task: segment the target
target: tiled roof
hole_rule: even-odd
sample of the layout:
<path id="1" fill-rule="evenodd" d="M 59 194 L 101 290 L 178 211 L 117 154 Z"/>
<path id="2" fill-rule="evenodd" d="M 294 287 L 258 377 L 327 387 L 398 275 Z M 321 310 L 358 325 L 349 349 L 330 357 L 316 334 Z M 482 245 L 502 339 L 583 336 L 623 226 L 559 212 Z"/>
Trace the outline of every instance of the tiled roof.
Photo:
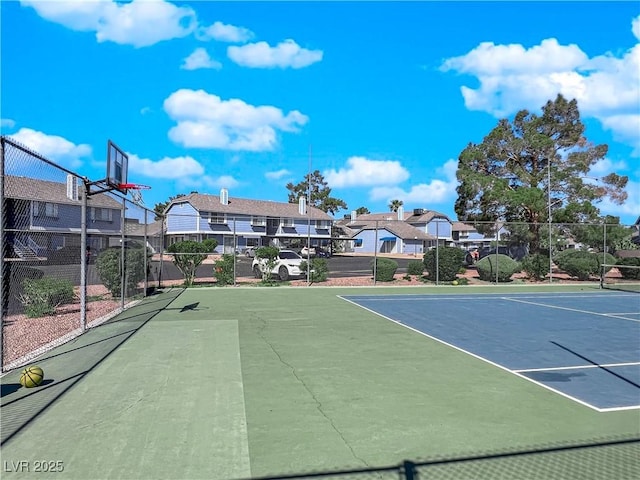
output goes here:
<path id="1" fill-rule="evenodd" d="M 60 204 L 81 205 L 81 199 L 77 200 L 73 200 L 67 197 L 67 189 L 66 182 L 57 182 L 26 177 L 6 175 L 5 178 L 5 190 L 4 194 L 6 198 L 30 200 Z M 109 195 L 102 193 L 89 196 L 88 203 L 88 207 L 98 207 L 122 210 L 122 204 Z"/>
<path id="2" fill-rule="evenodd" d="M 352 235 L 352 238 L 362 231 L 365 230 L 385 229 L 402 239 L 414 239 L 416 238 L 422 240 L 435 240 L 435 237 L 406 223 L 406 222 L 399 221 L 379 222 L 372 221 L 366 223 L 358 232 Z"/>
<path id="3" fill-rule="evenodd" d="M 259 200 L 246 199 L 229 196 L 229 200 L 227 205 L 223 205 L 220 201 L 219 195 L 197 194 L 195 193 L 174 199 L 169 205 L 168 208 L 172 205 L 187 202 L 201 212 L 208 212 L 262 216 L 274 218 L 302 218 L 306 219 L 308 215 L 299 213 L 297 203 L 289 203 Z M 309 218 L 313 220 L 324 220 L 331 221 L 334 219 L 329 215 L 316 207 L 309 207 Z"/>
<path id="4" fill-rule="evenodd" d="M 352 228 L 361 226 L 371 221 L 398 221 L 398 214 L 395 212 L 384 212 L 382 213 L 373 213 L 357 215 L 355 219 L 343 219 L 338 222 L 340 224 Z M 452 222 L 447 215 L 436 211 L 425 210 L 421 215 L 414 215 L 413 213 L 405 212 L 403 216 L 405 222 L 409 224 L 420 223 L 427 223 L 436 217 L 443 218 L 450 222 Z"/>
<path id="5" fill-rule="evenodd" d="M 474 231 L 477 229 L 473 226 L 465 223 L 463 222 L 456 221 L 452 222 L 452 231 L 462 232 L 465 231 Z"/>

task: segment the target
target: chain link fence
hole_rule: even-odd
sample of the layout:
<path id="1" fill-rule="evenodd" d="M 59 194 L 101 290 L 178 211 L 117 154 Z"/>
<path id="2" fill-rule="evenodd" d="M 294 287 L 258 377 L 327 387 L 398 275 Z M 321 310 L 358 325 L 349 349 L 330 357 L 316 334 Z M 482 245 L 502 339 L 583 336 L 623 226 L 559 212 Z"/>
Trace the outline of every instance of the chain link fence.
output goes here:
<path id="1" fill-rule="evenodd" d="M 2 137 L 0 161 L 2 199 L 0 220 L 0 242 L 2 250 L 2 265 L 0 269 L 2 309 L 2 342 L 1 361 L 3 371 L 21 366 L 43 352 L 74 337 L 114 316 L 135 300 L 143 297 L 158 281 L 151 265 L 153 252 L 162 249 L 162 230 L 156 227 L 155 214 L 118 193 L 104 189 L 77 174 L 62 167 L 9 138 Z"/>
<path id="2" fill-rule="evenodd" d="M 273 476 L 255 477 L 251 480 L 331 479 L 336 480 L 474 480 L 551 480 L 632 480 L 640 478 L 640 438 L 627 436 L 613 436 L 580 441 L 572 441 L 541 445 L 530 448 L 479 453 L 471 455 L 435 458 L 428 460 L 412 461 L 406 460 L 396 465 L 384 467 L 327 471 L 321 471 Z"/>

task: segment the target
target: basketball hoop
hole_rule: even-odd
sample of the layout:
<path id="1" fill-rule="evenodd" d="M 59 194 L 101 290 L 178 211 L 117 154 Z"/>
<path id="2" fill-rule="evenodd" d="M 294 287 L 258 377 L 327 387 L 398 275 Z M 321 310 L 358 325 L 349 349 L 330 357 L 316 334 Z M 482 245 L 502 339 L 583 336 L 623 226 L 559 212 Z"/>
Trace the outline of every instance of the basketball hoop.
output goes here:
<path id="1" fill-rule="evenodd" d="M 140 184 L 128 183 L 123 183 L 118 185 L 118 189 L 124 193 L 130 193 L 132 197 L 134 203 L 139 206 L 143 206 L 144 204 L 142 195 L 141 190 L 147 190 L 151 188 L 150 186 Z"/>

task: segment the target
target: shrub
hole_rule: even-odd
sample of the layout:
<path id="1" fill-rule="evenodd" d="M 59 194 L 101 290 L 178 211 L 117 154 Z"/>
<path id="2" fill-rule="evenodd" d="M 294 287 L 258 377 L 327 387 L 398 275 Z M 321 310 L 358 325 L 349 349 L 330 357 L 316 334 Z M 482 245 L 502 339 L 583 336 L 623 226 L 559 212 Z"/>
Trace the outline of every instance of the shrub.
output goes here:
<path id="1" fill-rule="evenodd" d="M 601 253 L 599 254 L 595 254 L 598 256 L 600 263 L 600 267 L 604 264 L 609 265 L 604 269 L 604 273 L 606 273 L 610 271 L 617 262 L 617 258 L 613 255 L 609 253 Z"/>
<path id="2" fill-rule="evenodd" d="M 623 268 L 619 270 L 623 278 L 628 279 L 636 280 L 640 280 L 640 259 L 640 258 L 625 258 L 618 260 L 617 264 L 623 266 L 635 266 L 639 268 L 631 268 L 627 269 Z"/>
<path id="3" fill-rule="evenodd" d="M 313 258 L 311 261 L 311 271 L 309 280 L 311 283 L 322 282 L 326 281 L 328 277 L 328 268 L 327 261 L 323 258 Z M 302 261 L 300 267 L 300 271 L 307 272 L 307 261 Z"/>
<path id="4" fill-rule="evenodd" d="M 270 284 L 273 283 L 273 269 L 277 263 L 277 259 L 279 251 L 278 247 L 270 246 L 264 246 L 256 249 L 255 256 L 260 259 L 265 259 L 265 261 L 261 262 L 262 268 L 261 274 L 262 278 L 262 283 Z"/>
<path id="5" fill-rule="evenodd" d="M 424 264 L 422 261 L 418 260 L 410 260 L 407 265 L 407 274 L 410 275 L 415 275 L 420 276 L 423 274 L 424 270 Z"/>
<path id="6" fill-rule="evenodd" d="M 207 239 L 202 242 L 207 252 L 214 252 L 218 244 L 217 240 L 213 239 Z"/>
<path id="7" fill-rule="evenodd" d="M 375 265 L 375 280 L 385 282 L 392 281 L 394 280 L 394 276 L 398 268 L 398 264 L 395 260 L 387 258 L 378 258 L 371 261 L 372 272 Z M 375 260 L 377 262 L 374 264 Z"/>
<path id="8" fill-rule="evenodd" d="M 463 265 L 465 253 L 462 249 L 454 247 L 440 247 L 437 249 L 432 249 L 425 253 L 423 260 L 424 265 L 430 279 L 435 281 L 436 275 L 436 251 L 438 254 L 437 262 L 438 266 L 438 279 L 442 281 L 451 281 L 455 280 L 458 273 Z"/>
<path id="9" fill-rule="evenodd" d="M 555 256 L 554 260 L 557 266 L 567 274 L 580 280 L 588 280 L 591 276 L 599 273 L 603 255 L 582 250 L 566 250 Z"/>
<path id="10" fill-rule="evenodd" d="M 70 281 L 63 279 L 59 279 L 48 277 L 44 277 L 40 279 L 25 279 L 23 282 L 23 292 L 20 298 L 21 302 L 25 308 L 26 315 L 31 318 L 54 314 L 56 307 L 63 304 L 70 303 L 74 300 L 74 295 L 73 286 Z"/>
<path id="11" fill-rule="evenodd" d="M 223 286 L 233 284 L 234 280 L 234 256 L 229 254 L 223 254 L 222 258 L 216 261 L 214 265 L 214 277 L 216 278 L 218 285 Z"/>
<path id="12" fill-rule="evenodd" d="M 121 263 L 122 257 L 121 248 L 108 248 L 100 253 L 96 261 L 96 267 L 100 280 L 103 284 L 111 293 L 114 298 L 120 297 L 122 293 L 122 282 Z M 140 248 L 132 248 L 130 249 L 125 249 L 125 295 L 130 296 L 135 293 L 139 282 L 143 280 L 146 276 L 144 265 L 146 249 Z"/>
<path id="13" fill-rule="evenodd" d="M 187 241 L 177 242 L 169 246 L 166 250 L 170 253 L 174 253 L 173 258 L 173 262 L 185 277 L 185 286 L 192 286 L 197 269 L 207 257 L 207 254 L 211 252 L 210 246 L 212 241 L 216 241 L 212 239 L 208 239 L 206 244 L 202 242 L 192 241 Z"/>
<path id="14" fill-rule="evenodd" d="M 500 254 L 492 254 L 480 259 L 477 263 L 477 269 L 480 280 L 489 281 L 508 282 L 510 281 L 513 274 L 521 270 L 520 264 L 506 255 Z"/>
<path id="15" fill-rule="evenodd" d="M 522 270 L 527 274 L 528 278 L 539 281 L 544 279 L 549 272 L 549 268 L 550 264 L 548 256 L 540 253 L 537 253 L 526 256 L 522 261 Z"/>

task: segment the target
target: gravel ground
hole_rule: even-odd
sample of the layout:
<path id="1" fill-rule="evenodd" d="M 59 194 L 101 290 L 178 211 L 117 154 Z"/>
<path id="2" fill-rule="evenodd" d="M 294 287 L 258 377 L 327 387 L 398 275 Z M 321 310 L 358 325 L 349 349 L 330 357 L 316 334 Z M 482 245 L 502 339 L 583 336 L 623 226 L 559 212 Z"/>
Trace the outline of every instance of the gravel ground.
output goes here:
<path id="1" fill-rule="evenodd" d="M 23 314 L 6 316 L 4 320 L 3 341 L 4 368 L 8 370 L 27 363 L 33 358 L 50 349 L 75 337 L 81 333 L 80 316 L 80 302 L 78 297 L 76 302 L 58 307 L 55 315 L 36 318 L 29 318 Z M 120 311 L 120 300 L 113 300 L 105 287 L 95 285 L 88 287 L 87 294 L 91 299 L 87 304 L 87 325 L 92 327 L 104 322 Z"/>

